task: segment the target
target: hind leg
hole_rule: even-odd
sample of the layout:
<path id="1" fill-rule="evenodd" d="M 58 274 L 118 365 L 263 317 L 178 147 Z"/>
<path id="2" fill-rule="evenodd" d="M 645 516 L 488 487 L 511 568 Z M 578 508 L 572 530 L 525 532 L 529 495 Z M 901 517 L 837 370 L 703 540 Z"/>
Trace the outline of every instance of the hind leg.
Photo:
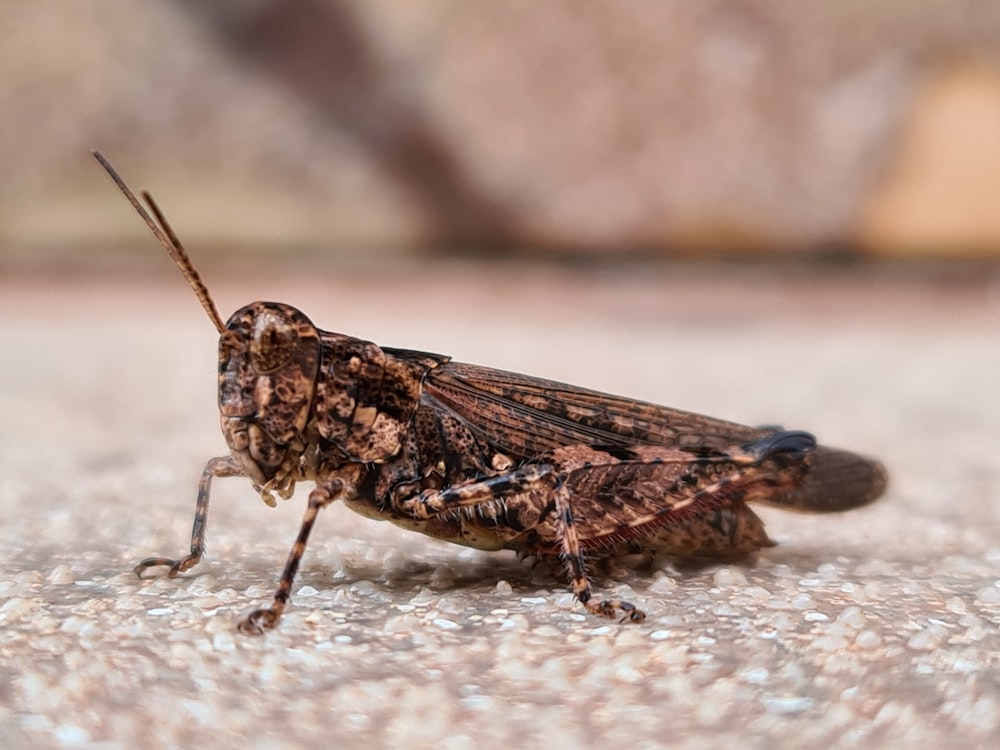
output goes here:
<path id="1" fill-rule="evenodd" d="M 533 511 L 540 504 L 543 508 L 542 516 L 552 514 L 556 520 L 555 528 L 560 559 L 566 572 L 573 594 L 590 613 L 611 618 L 622 616 L 622 621 L 642 622 L 646 615 L 630 602 L 617 599 L 608 599 L 595 602 L 572 509 L 572 505 L 563 475 L 549 464 L 528 465 L 509 473 L 435 491 L 426 491 L 395 500 L 397 508 L 411 517 L 425 519 L 435 515 L 467 509 L 487 508 L 491 505 L 504 507 L 507 514 L 518 514 L 520 504 L 530 505 Z"/>

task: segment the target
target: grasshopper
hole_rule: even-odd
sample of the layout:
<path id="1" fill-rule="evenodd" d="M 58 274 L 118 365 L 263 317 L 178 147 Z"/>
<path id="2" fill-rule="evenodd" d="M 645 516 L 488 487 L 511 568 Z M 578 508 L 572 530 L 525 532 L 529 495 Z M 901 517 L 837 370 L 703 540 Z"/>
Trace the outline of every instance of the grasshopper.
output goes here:
<path id="1" fill-rule="evenodd" d="M 203 557 L 211 483 L 217 477 L 247 477 L 267 506 L 291 497 L 298 482 L 313 482 L 305 514 L 270 606 L 250 612 L 238 625 L 242 633 L 259 634 L 275 626 L 289 603 L 292 584 L 320 509 L 338 500 L 362 514 L 440 539 L 484 550 L 509 550 L 563 566 L 575 599 L 590 613 L 640 623 L 646 615 L 629 601 L 594 598 L 586 560 L 634 553 L 692 558 L 736 558 L 773 545 L 750 501 L 810 512 L 842 511 L 868 504 L 883 494 L 888 478 L 881 463 L 843 450 L 821 446 L 809 432 L 770 427 L 753 427 L 538 378 L 454 361 L 449 356 L 389 347 L 317 328 L 301 311 L 287 304 L 257 301 L 237 310 L 224 324 L 207 289 L 178 238 L 148 191 L 142 193 L 148 212 L 106 159 L 92 152 L 182 272 L 219 333 L 219 403 L 221 427 L 230 455 L 209 459 L 199 483 L 189 555 L 182 558 L 148 557 L 135 566 L 137 576 L 163 566 L 171 578 L 194 567 Z"/>

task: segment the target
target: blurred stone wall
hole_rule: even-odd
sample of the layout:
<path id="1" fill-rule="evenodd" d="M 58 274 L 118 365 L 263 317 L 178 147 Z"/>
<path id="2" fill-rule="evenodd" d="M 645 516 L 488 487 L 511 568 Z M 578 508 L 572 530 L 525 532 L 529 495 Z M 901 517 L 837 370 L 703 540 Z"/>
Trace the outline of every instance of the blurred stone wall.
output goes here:
<path id="1" fill-rule="evenodd" d="M 189 244 L 385 249 L 448 248 L 476 251 L 699 253 L 828 252 L 971 255 L 1000 252 L 1000 4 L 994 0 L 845 0 L 830 4 L 779 0 L 494 0 L 485 4 L 454 0 L 101 0 L 49 0 L 43 3 L 4 3 L 0 17 L 0 247 L 38 248 L 131 239 L 141 232 L 90 159 L 88 149 L 100 147 L 133 185 L 152 188 Z"/>

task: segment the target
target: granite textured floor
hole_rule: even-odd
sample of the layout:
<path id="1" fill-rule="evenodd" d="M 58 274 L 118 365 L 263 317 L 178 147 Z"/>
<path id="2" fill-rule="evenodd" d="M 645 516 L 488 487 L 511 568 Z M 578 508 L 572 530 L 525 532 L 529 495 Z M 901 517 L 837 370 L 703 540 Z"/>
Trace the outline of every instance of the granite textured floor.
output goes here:
<path id="1" fill-rule="evenodd" d="M 242 479 L 220 480 L 212 502 L 208 559 L 181 579 L 140 582 L 129 570 L 151 552 L 175 555 L 187 548 L 196 482 L 206 459 L 225 450 L 215 412 L 215 334 L 180 278 L 89 274 L 52 278 L 10 272 L 0 277 L 0 350 L 3 362 L 0 498 L 0 744 L 4 747 L 512 747 L 994 747 L 1000 744 L 1000 346 L 1000 285 L 987 273 L 951 283 L 863 269 L 819 272 L 648 268 L 639 273 L 496 265 L 270 274 L 205 272 L 224 313 L 258 297 L 298 304 L 320 325 L 392 345 L 433 351 L 752 423 L 776 423 L 814 431 L 823 441 L 882 457 L 893 479 L 882 502 L 851 514 L 820 517 L 761 511 L 779 545 L 750 564 L 683 569 L 664 561 L 648 570 L 613 569 L 596 583 L 601 591 L 631 598 L 650 615 L 642 625 L 620 625 L 584 615 L 558 579 L 507 554 L 489 554 L 438 543 L 335 508 L 322 512 L 282 626 L 262 639 L 242 637 L 233 626 L 243 614 L 267 601 L 301 517 L 305 493 L 271 511 Z"/>

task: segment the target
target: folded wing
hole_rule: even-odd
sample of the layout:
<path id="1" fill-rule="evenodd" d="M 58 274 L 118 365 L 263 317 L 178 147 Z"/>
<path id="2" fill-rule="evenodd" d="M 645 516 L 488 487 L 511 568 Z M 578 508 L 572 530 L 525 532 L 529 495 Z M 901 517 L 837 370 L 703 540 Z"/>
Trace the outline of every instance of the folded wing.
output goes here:
<path id="1" fill-rule="evenodd" d="M 448 362 L 433 370 L 424 383 L 424 395 L 457 414 L 480 436 L 518 462 L 570 445 L 610 448 L 649 445 L 669 447 L 701 455 L 752 442 L 779 431 L 775 428 L 757 428 L 543 379 L 466 363 Z M 870 503 L 884 492 L 888 476 L 880 463 L 844 450 L 820 446 L 809 456 L 810 468 L 805 480 L 794 490 L 777 493 L 765 502 L 790 509 L 817 512 L 845 510 Z"/>

